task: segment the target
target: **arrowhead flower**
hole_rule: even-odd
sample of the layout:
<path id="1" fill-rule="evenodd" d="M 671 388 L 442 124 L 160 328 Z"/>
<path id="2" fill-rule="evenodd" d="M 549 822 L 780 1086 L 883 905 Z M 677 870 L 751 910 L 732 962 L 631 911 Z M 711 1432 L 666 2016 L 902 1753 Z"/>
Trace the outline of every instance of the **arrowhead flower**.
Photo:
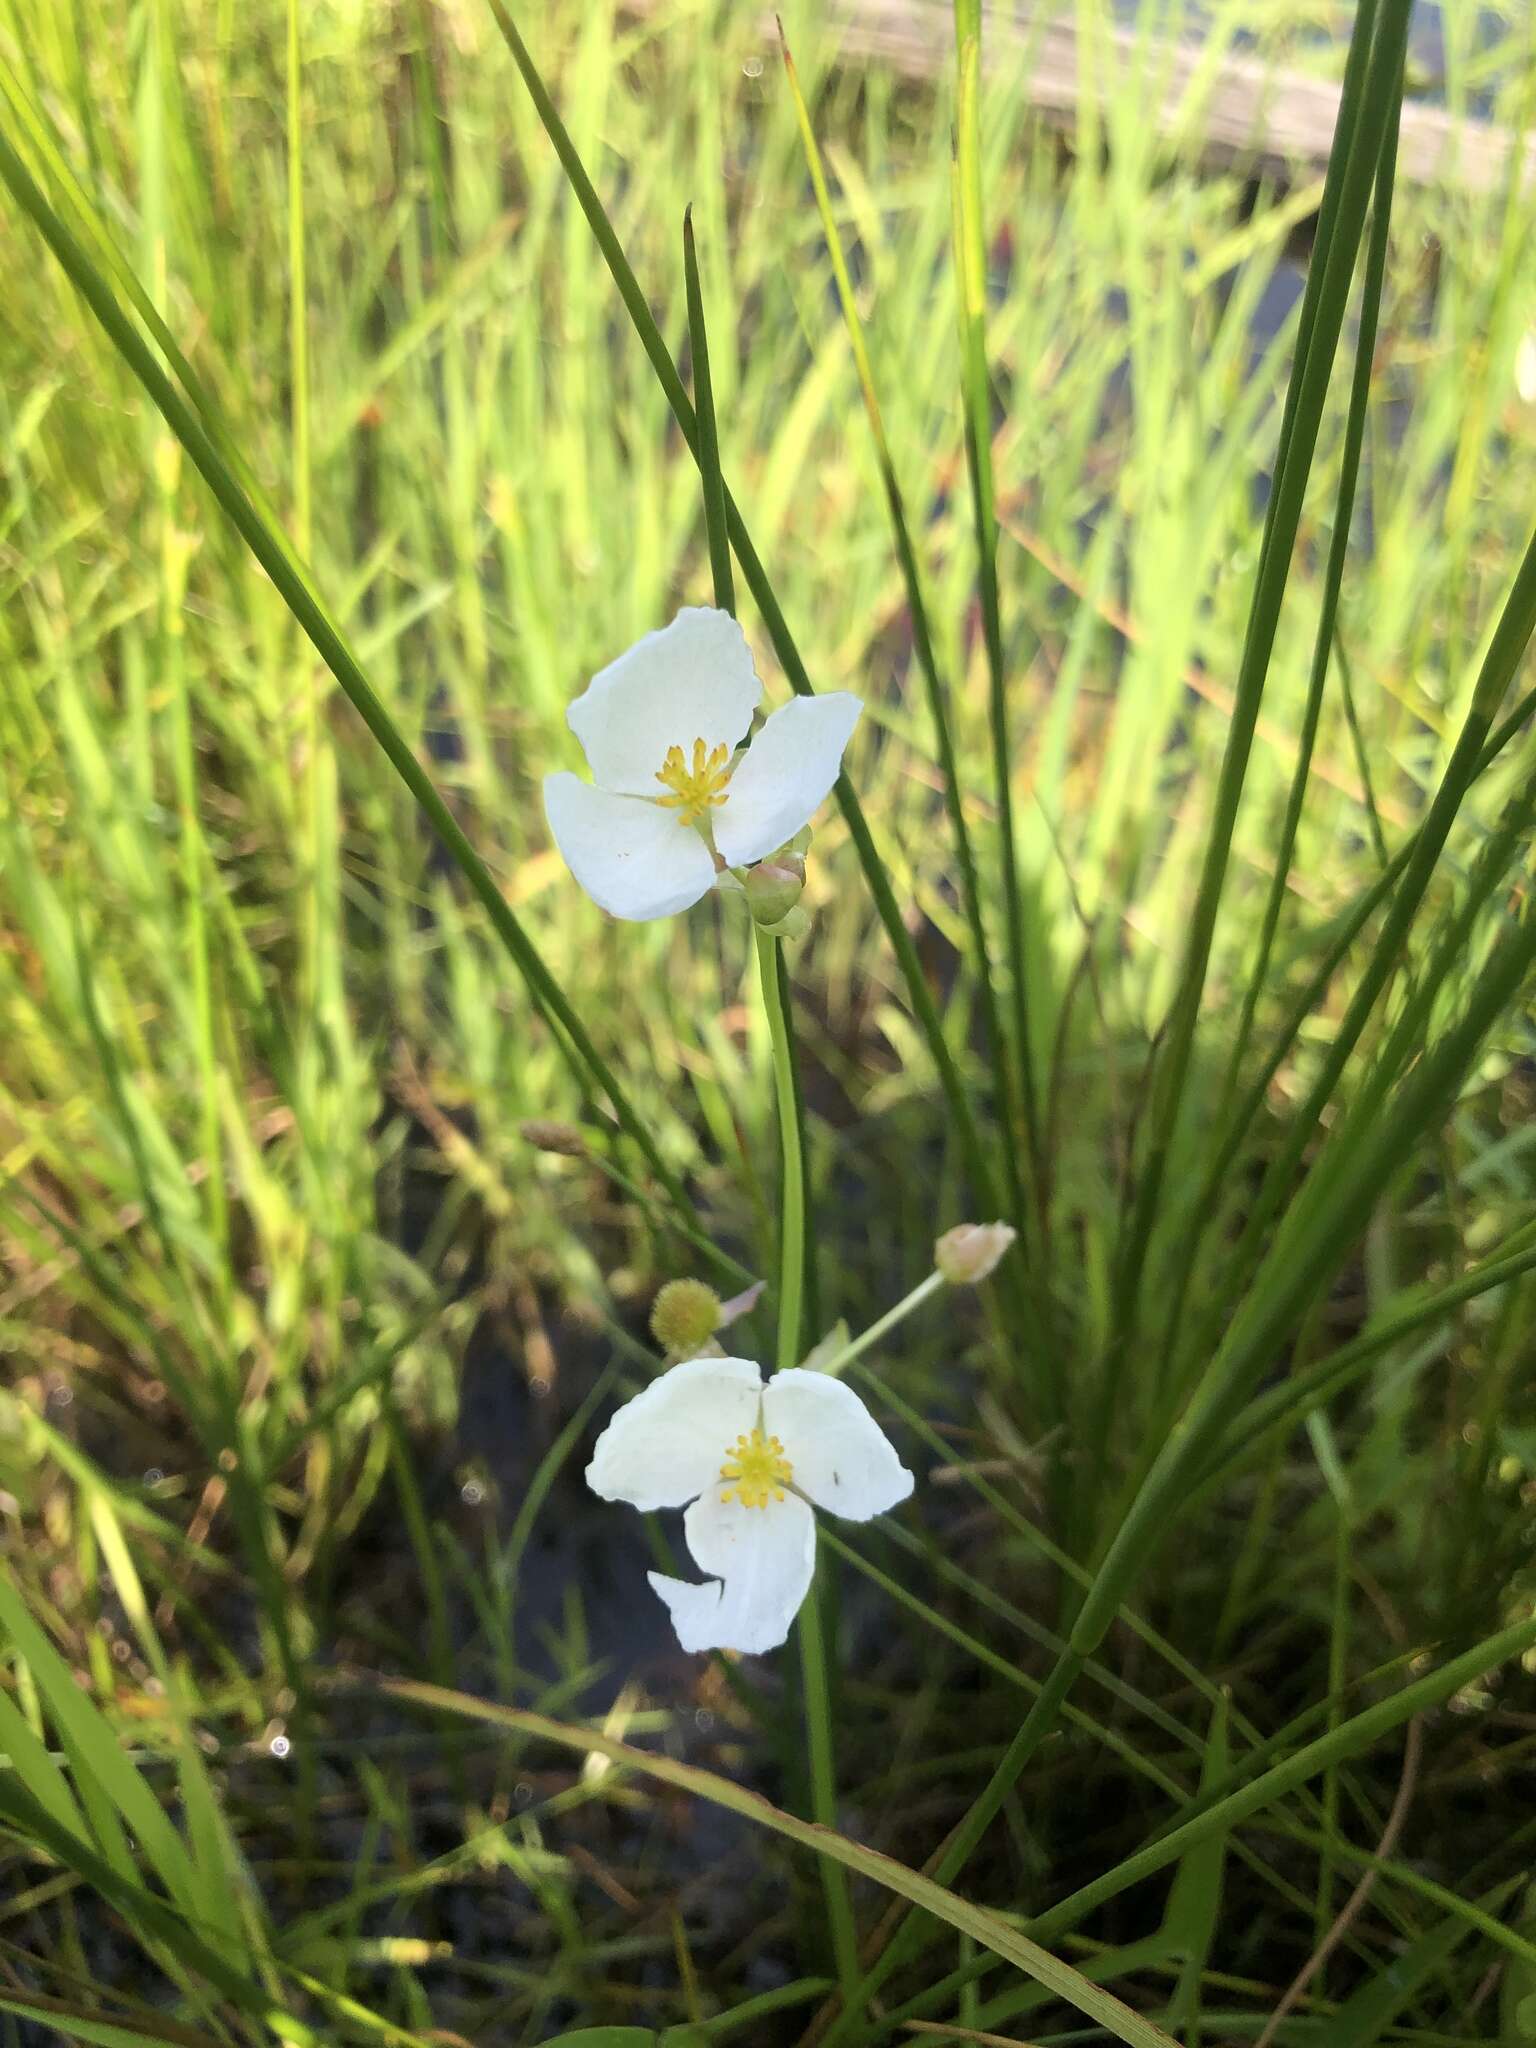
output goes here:
<path id="1" fill-rule="evenodd" d="M 770 715 L 750 745 L 739 752 L 763 692 L 741 627 L 726 611 L 687 607 L 664 629 L 648 634 L 595 677 L 567 714 L 593 774 L 591 784 L 566 771 L 545 778 L 545 811 L 557 846 L 578 882 L 602 908 L 623 919 L 642 921 L 673 914 L 703 898 L 724 869 L 744 867 L 783 846 L 812 818 L 837 778 L 844 750 L 862 710 L 861 701 L 846 692 L 796 698 Z"/>
<path id="2" fill-rule="evenodd" d="M 802 1367 L 781 1371 L 763 1385 L 757 1364 L 739 1357 L 689 1359 L 662 1374 L 616 1414 L 599 1438 L 585 1478 L 597 1495 L 645 1510 L 685 1507 L 684 1530 L 693 1559 L 709 1579 L 701 1585 L 650 1572 L 648 1580 L 669 1608 L 682 1648 L 694 1652 L 717 1648 L 760 1654 L 781 1645 L 812 1581 L 815 1553 L 814 1506 L 860 1522 L 892 1508 L 911 1493 L 914 1480 L 857 1395 L 843 1383 Z"/>

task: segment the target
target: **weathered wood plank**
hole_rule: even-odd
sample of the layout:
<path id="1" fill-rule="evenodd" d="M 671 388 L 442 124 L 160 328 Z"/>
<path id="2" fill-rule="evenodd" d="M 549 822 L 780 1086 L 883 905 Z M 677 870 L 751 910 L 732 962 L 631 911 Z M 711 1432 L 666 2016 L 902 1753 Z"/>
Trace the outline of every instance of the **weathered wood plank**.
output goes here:
<path id="1" fill-rule="evenodd" d="M 1086 69 L 1101 103 L 1128 74 L 1142 81 L 1149 115 L 1160 137 L 1222 164 L 1283 176 L 1320 169 L 1328 156 L 1339 107 L 1339 86 L 1293 69 L 1281 69 L 1242 52 L 1213 53 L 1199 43 L 1158 40 L 1125 28 L 1108 28 L 1095 40 L 1091 67 L 1080 66 L 1076 25 L 1060 8 L 1016 2 L 984 10 L 983 53 L 991 68 L 1018 77 L 1033 106 L 1055 126 L 1074 126 Z M 1411 99 L 1404 105 L 1398 169 L 1399 181 L 1480 195 L 1503 189 L 1513 149 L 1519 149 L 1525 188 L 1536 191 L 1536 138 L 1487 121 L 1456 120 L 1442 108 Z M 879 60 L 912 77 L 930 77 L 952 61 L 952 14 L 944 0 L 824 0 L 825 29 L 846 56 Z"/>

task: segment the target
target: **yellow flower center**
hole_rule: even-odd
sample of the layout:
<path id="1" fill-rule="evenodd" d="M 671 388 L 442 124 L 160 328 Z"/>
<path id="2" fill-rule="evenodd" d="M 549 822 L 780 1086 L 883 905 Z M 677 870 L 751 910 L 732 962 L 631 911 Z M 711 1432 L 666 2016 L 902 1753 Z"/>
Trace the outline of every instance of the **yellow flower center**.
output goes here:
<path id="1" fill-rule="evenodd" d="M 721 1495 L 722 1501 L 730 1501 L 733 1492 L 744 1507 L 767 1508 L 770 1497 L 781 1502 L 785 1497 L 785 1488 L 792 1478 L 792 1466 L 778 1437 L 765 1437 L 760 1424 L 751 1433 L 738 1436 L 734 1447 L 727 1450 L 726 1459 L 720 1469 L 720 1479 L 735 1483 Z"/>
<path id="2" fill-rule="evenodd" d="M 682 747 L 674 744 L 667 752 L 662 769 L 657 772 L 656 780 L 672 793 L 656 800 L 664 807 L 677 809 L 680 822 L 686 825 L 698 824 L 710 810 L 724 803 L 732 771 L 729 749 L 723 743 L 708 751 L 703 738 L 696 738 L 692 744 L 691 767 L 686 759 Z"/>

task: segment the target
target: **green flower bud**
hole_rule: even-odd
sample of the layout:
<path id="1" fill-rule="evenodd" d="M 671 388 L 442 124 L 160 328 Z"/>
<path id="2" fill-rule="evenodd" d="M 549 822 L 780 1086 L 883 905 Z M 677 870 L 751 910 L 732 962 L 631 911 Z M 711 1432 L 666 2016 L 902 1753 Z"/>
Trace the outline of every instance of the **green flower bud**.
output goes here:
<path id="1" fill-rule="evenodd" d="M 698 1355 L 713 1337 L 723 1318 L 723 1304 L 715 1291 L 702 1281 L 684 1278 L 670 1281 L 660 1289 L 653 1304 L 650 1321 L 652 1331 L 658 1343 L 668 1354 L 680 1359 Z"/>
<path id="2" fill-rule="evenodd" d="M 805 884 L 805 861 L 800 855 L 781 852 L 773 855 L 748 870 L 744 879 L 745 894 L 755 922 L 768 929 L 781 924 L 797 906 Z"/>

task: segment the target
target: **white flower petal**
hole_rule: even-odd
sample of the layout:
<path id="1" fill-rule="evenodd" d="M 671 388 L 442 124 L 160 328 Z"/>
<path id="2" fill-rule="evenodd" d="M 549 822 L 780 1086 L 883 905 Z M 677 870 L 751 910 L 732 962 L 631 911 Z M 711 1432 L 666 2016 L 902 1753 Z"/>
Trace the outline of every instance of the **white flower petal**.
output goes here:
<path id="1" fill-rule="evenodd" d="M 859 699 L 845 692 L 796 698 L 771 715 L 735 770 L 725 801 L 714 813 L 715 846 L 729 866 L 738 866 L 758 860 L 787 842 L 810 820 L 836 781 L 845 749 L 863 709 Z"/>
<path id="2" fill-rule="evenodd" d="M 863 1521 L 888 1510 L 913 1492 L 913 1478 L 858 1395 L 841 1381 L 814 1370 L 792 1368 L 770 1378 L 763 1397 L 765 1431 L 780 1438 L 793 1471 L 793 1484 L 818 1506 L 853 1521 Z"/>
<path id="3" fill-rule="evenodd" d="M 594 677 L 585 692 L 569 706 L 568 721 L 582 745 L 597 783 L 612 791 L 640 795 L 658 795 L 657 775 L 672 744 L 680 746 L 690 760 L 694 739 L 703 739 L 707 753 L 720 744 L 733 751 L 746 734 L 762 692 L 748 645 L 738 622 L 724 611 L 694 606 L 680 611 L 667 627 L 646 635 Z"/>
<path id="4" fill-rule="evenodd" d="M 661 1375 L 616 1413 L 599 1437 L 585 1475 L 589 1487 L 605 1500 L 622 1500 L 642 1510 L 683 1506 L 715 1483 L 732 1444 L 756 1425 L 761 1387 L 759 1368 L 747 1359 L 709 1357 L 682 1362 Z"/>
<path id="5" fill-rule="evenodd" d="M 576 880 L 602 908 L 621 918 L 639 922 L 670 915 L 698 901 L 712 886 L 716 870 L 699 832 L 680 823 L 675 812 L 632 796 L 616 795 L 563 771 L 545 778 L 544 795 L 547 820 L 560 851 Z"/>
<path id="6" fill-rule="evenodd" d="M 694 1652 L 717 1648 L 758 1655 L 781 1645 L 812 1581 L 815 1557 L 815 1524 L 811 1508 L 794 1494 L 763 1507 L 744 1507 L 738 1499 L 723 1500 L 725 1489 L 715 1485 L 689 1509 L 684 1522 L 689 1548 L 700 1569 L 715 1576 L 700 1586 L 650 1572 L 650 1583 L 668 1606 L 683 1649 Z"/>

